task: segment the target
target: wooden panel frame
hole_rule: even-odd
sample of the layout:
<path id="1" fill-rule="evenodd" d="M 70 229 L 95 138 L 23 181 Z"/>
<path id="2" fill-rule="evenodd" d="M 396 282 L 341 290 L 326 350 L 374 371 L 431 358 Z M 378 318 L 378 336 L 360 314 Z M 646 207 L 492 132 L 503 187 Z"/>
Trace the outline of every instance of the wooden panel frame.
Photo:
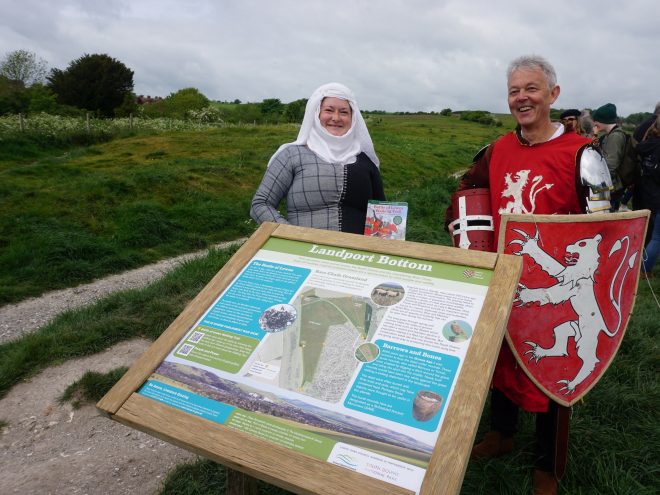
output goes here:
<path id="1" fill-rule="evenodd" d="M 264 244 L 271 237 L 335 246 L 493 270 L 493 274 L 478 321 L 428 467 L 420 491 L 421 495 L 459 493 L 485 400 L 522 267 L 520 257 L 402 241 L 391 241 L 350 234 L 270 223 L 265 223 L 257 230 L 161 335 L 99 402 L 96 407 L 113 419 L 213 460 L 230 468 L 299 494 L 321 494 L 325 495 L 366 493 L 409 494 L 413 491 L 322 461 L 165 405 L 135 393 L 139 388 Z"/>

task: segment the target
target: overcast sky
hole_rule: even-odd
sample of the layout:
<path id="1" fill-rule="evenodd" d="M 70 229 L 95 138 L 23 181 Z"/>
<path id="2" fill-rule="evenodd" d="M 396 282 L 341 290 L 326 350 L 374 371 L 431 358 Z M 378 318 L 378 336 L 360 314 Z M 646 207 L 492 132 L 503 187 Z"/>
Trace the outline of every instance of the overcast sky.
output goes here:
<path id="1" fill-rule="evenodd" d="M 529 53 L 544 55 L 556 68 L 561 92 L 555 108 L 595 108 L 607 102 L 615 103 L 621 116 L 652 110 L 660 97 L 660 2 L 656 0 L 559 0 L 540 2 L 528 0 L 157 0 L 0 0 L 0 59 L 16 49 L 30 50 L 48 63 L 48 68 L 66 69 L 72 61 L 86 54 L 108 54 L 134 71 L 135 94 L 165 96 L 185 87 L 195 87 L 211 99 L 259 102 L 266 98 L 278 98 L 285 102 L 308 97 L 317 86 L 335 80 L 352 88 L 362 109 L 394 111 L 438 111 L 444 108 L 507 112 L 505 71 L 510 59 Z"/>

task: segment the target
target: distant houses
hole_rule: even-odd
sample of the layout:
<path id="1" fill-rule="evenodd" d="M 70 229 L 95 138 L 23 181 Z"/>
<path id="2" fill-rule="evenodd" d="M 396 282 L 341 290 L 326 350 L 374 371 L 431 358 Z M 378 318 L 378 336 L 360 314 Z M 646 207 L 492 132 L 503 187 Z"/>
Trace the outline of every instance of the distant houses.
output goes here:
<path id="1" fill-rule="evenodd" d="M 142 95 L 138 95 L 136 98 L 136 102 L 138 105 L 142 105 L 155 103 L 163 100 L 163 98 L 161 97 L 153 97 L 149 95 L 146 96 Z"/>

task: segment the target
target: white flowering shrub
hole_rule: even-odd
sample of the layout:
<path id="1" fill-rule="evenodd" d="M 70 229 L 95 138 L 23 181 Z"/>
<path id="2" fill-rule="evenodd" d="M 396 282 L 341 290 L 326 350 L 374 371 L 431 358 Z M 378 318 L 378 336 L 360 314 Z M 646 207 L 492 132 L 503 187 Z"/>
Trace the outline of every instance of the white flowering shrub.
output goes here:
<path id="1" fill-rule="evenodd" d="M 89 123 L 85 117 L 70 117 L 46 114 L 45 113 L 33 114 L 22 119 L 23 131 L 53 137 L 88 132 L 114 134 L 129 131 L 150 131 L 154 132 L 166 131 L 201 130 L 225 125 L 217 110 L 210 107 L 194 112 L 190 112 L 190 118 L 185 120 L 165 118 L 130 117 L 110 119 L 89 118 Z M 21 118 L 17 115 L 5 115 L 0 117 L 0 136 L 14 134 L 21 132 Z"/>
<path id="2" fill-rule="evenodd" d="M 204 108 L 199 110 L 188 110 L 187 115 L 188 119 L 199 123 L 214 124 L 224 124 L 224 120 L 222 118 L 222 112 L 217 108 L 212 106 L 208 106 Z"/>

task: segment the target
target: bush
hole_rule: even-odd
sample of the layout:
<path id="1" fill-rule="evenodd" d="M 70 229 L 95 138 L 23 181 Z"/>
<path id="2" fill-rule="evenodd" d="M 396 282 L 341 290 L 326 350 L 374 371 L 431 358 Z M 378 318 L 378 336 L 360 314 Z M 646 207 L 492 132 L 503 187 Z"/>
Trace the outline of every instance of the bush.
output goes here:
<path id="1" fill-rule="evenodd" d="M 141 106 L 140 111 L 144 116 L 154 118 L 163 118 L 186 119 L 192 114 L 210 106 L 210 100 L 196 88 L 185 88 L 169 95 L 165 99 Z"/>
<path id="2" fill-rule="evenodd" d="M 503 124 L 493 117 L 489 112 L 485 111 L 467 111 L 461 113 L 461 120 L 473 121 L 485 125 L 500 126 Z"/>
<path id="3" fill-rule="evenodd" d="M 265 122 L 274 123 L 278 123 L 283 117 L 285 106 L 279 99 L 273 98 L 268 99 L 264 99 L 260 105 L 260 110 L 264 118 Z"/>
<path id="4" fill-rule="evenodd" d="M 223 112 L 219 108 L 212 106 L 208 106 L 199 110 L 190 110 L 187 115 L 189 119 L 201 123 L 224 123 Z"/>
<path id="5" fill-rule="evenodd" d="M 29 103 L 29 102 L 24 85 L 18 81 L 12 81 L 1 75 L 0 76 L 0 115 L 15 113 L 25 112 Z"/>

